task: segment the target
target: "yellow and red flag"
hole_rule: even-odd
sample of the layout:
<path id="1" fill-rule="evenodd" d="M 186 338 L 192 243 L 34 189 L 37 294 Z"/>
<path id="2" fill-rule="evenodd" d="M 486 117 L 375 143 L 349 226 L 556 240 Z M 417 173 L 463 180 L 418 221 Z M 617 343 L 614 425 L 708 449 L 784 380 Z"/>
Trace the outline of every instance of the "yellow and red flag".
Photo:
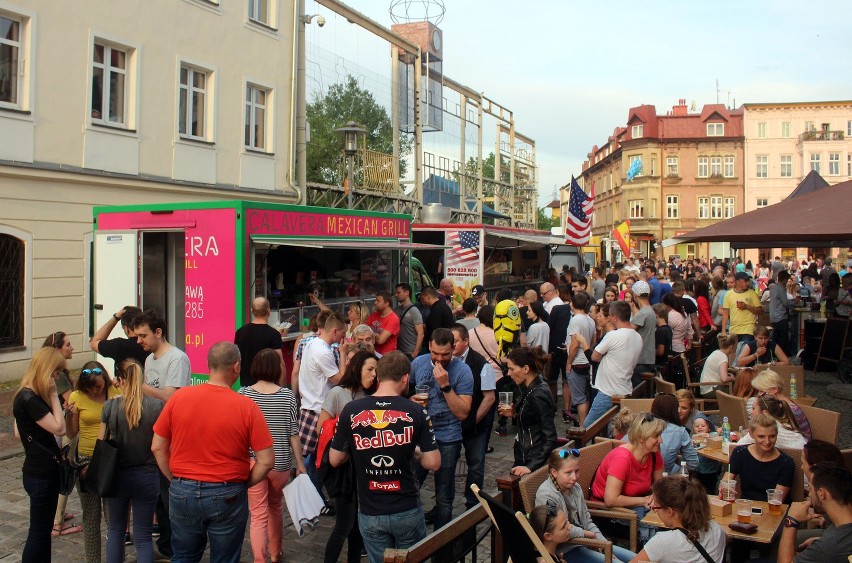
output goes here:
<path id="1" fill-rule="evenodd" d="M 612 233 L 613 238 L 617 241 L 625 257 L 630 255 L 630 245 L 629 220 L 622 223 L 615 228 Z"/>

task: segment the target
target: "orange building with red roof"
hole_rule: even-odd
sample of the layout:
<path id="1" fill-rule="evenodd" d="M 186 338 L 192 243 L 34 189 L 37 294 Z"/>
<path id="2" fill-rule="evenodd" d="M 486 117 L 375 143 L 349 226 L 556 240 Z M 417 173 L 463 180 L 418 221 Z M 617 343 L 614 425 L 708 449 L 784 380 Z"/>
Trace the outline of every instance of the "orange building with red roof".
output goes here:
<path id="1" fill-rule="evenodd" d="M 625 220 L 630 220 L 632 252 L 644 256 L 677 254 L 684 258 L 706 258 L 728 256 L 726 243 L 692 244 L 660 248 L 659 242 L 743 213 L 743 161 L 744 147 L 743 114 L 741 109 L 730 110 L 721 104 L 706 104 L 700 112 L 690 111 L 683 98 L 666 115 L 658 115 L 654 105 L 642 105 L 629 109 L 626 126 L 616 128 L 603 147 L 594 146 L 583 166 L 582 178 L 587 192 L 594 181 L 596 198 L 592 235 L 607 238 L 614 227 Z M 640 167 L 638 172 L 628 181 L 630 166 Z"/>

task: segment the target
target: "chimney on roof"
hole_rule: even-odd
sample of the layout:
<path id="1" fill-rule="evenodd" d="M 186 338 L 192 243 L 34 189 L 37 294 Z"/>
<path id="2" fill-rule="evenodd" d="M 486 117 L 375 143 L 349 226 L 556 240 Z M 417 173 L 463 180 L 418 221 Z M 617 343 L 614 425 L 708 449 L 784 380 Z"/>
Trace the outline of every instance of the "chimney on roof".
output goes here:
<path id="1" fill-rule="evenodd" d="M 684 116 L 688 114 L 688 109 L 686 103 L 686 99 L 678 99 L 678 105 L 672 107 L 672 115 L 679 116 Z"/>

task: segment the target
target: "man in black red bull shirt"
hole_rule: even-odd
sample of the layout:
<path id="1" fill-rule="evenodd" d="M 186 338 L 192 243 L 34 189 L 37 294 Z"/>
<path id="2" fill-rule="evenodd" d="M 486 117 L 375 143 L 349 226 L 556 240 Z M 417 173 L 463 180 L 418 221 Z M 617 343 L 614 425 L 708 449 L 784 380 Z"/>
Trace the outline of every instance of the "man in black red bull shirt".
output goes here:
<path id="1" fill-rule="evenodd" d="M 426 536 L 425 518 L 419 499 L 419 489 L 411 463 L 412 458 L 417 459 L 426 470 L 438 470 L 441 465 L 441 458 L 428 414 L 421 406 L 401 396 L 408 388 L 411 363 L 400 351 L 392 351 L 380 359 L 377 368 L 378 387 L 374 395 L 353 401 L 345 406 L 339 417 L 338 427 L 330 446 L 329 458 L 331 465 L 337 467 L 351 459 L 357 481 L 359 526 L 369 558 L 370 563 L 382 563 L 385 548 L 406 549 Z"/>

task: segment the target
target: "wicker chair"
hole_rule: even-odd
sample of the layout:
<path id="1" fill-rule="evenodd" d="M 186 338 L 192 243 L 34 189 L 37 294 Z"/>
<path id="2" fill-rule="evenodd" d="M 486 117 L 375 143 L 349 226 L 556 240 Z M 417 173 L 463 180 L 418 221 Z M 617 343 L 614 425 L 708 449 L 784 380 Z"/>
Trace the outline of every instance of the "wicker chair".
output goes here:
<path id="1" fill-rule="evenodd" d="M 591 485 L 598 467 L 606 455 L 615 448 L 621 446 L 622 442 L 608 439 L 600 441 L 588 446 L 581 448 L 580 467 L 578 486 L 582 487 L 583 494 L 592 516 L 603 518 L 624 520 L 628 522 L 630 530 L 629 534 L 630 550 L 638 553 L 638 525 L 639 519 L 637 513 L 629 509 L 618 507 L 608 507 L 604 502 L 590 499 Z"/>
<path id="2" fill-rule="evenodd" d="M 656 387 L 656 391 L 662 393 L 670 393 L 674 394 L 676 391 L 676 385 L 673 383 L 665 380 L 658 376 L 655 380 Z"/>
<path id="3" fill-rule="evenodd" d="M 793 483 L 787 501 L 788 503 L 792 501 L 797 502 L 804 501 L 805 497 L 804 482 L 804 474 L 802 468 L 802 450 L 793 448 L 777 448 L 781 451 L 792 458 L 795 465 L 795 469 L 793 479 Z"/>
<path id="4" fill-rule="evenodd" d="M 791 375 L 795 374 L 797 382 L 797 394 L 800 396 L 806 396 L 804 370 L 803 366 L 787 365 L 772 365 L 762 364 L 755 367 L 756 374 L 766 370 L 771 370 L 779 374 L 785 383 L 783 391 L 785 395 L 789 396 L 790 392 L 789 383 Z"/>
<path id="5" fill-rule="evenodd" d="M 747 400 L 736 396 L 730 395 L 722 391 L 717 391 L 716 397 L 719 405 L 720 415 L 728 417 L 731 428 L 735 429 L 740 427 L 749 428 L 749 419 L 747 414 L 746 405 Z"/>
<path id="6" fill-rule="evenodd" d="M 535 506 L 535 497 L 538 489 L 543 482 L 548 478 L 549 472 L 549 467 L 545 465 L 536 471 L 525 476 L 519 481 L 519 489 L 523 504 L 524 511 L 529 514 Z M 612 550 L 612 542 L 585 538 L 576 538 L 569 541 L 569 543 L 574 543 L 596 549 L 608 550 L 611 555 Z M 611 563 L 611 556 L 606 561 L 606 563 Z M 590 514 L 595 515 L 590 509 Z M 574 541 L 582 539 L 584 541 Z"/>
<path id="7" fill-rule="evenodd" d="M 654 399 L 638 398 L 626 398 L 620 400 L 620 408 L 629 408 L 631 412 L 636 413 L 651 412 L 651 407 Z"/>
<path id="8" fill-rule="evenodd" d="M 839 432 L 841 413 L 830 410 L 799 404 L 800 407 L 807 418 L 811 428 L 813 438 L 823 440 L 835 444 L 837 443 Z"/>

